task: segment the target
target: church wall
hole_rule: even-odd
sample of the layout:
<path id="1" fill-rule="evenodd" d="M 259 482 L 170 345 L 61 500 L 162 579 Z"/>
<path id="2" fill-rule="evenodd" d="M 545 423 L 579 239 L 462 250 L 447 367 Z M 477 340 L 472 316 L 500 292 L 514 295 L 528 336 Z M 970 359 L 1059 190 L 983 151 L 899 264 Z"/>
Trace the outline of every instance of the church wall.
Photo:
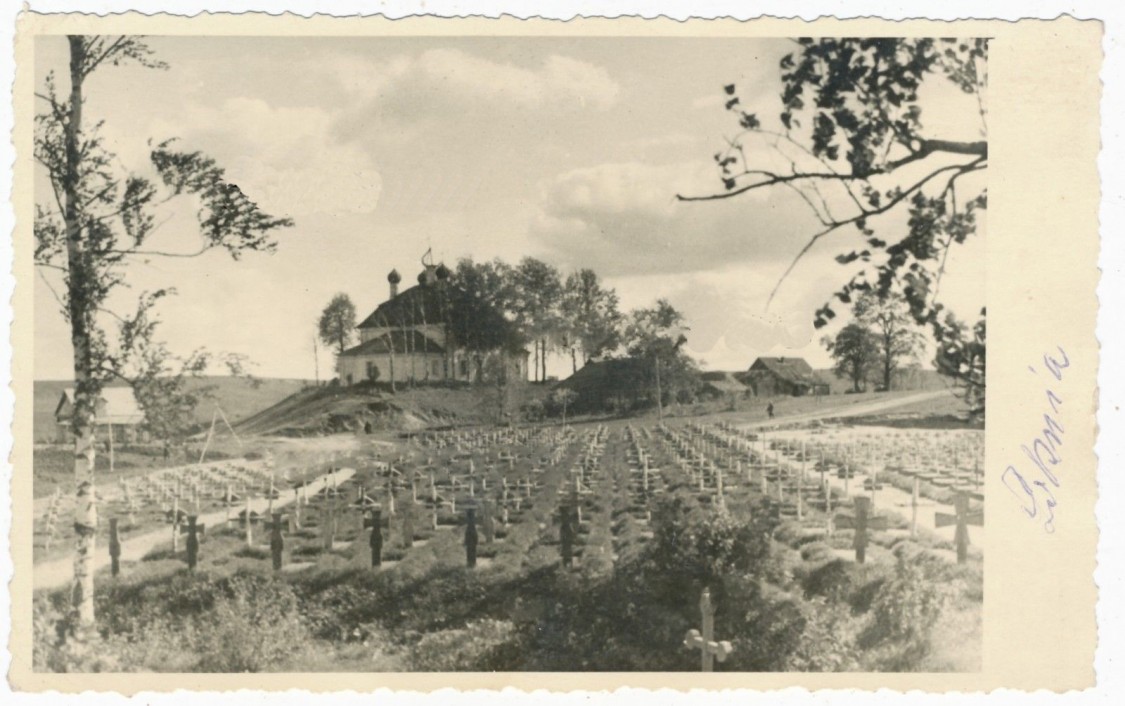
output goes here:
<path id="1" fill-rule="evenodd" d="M 440 353 L 427 353 L 417 352 L 411 355 L 403 353 L 395 354 L 393 361 L 395 382 L 406 382 L 412 378 L 417 381 L 436 380 L 445 379 L 445 356 Z M 341 384 L 356 384 L 368 380 L 368 363 L 376 367 L 378 371 L 377 382 L 390 382 L 392 363 L 390 354 L 372 354 L 359 356 L 345 356 L 338 359 L 337 366 L 337 374 Z"/>

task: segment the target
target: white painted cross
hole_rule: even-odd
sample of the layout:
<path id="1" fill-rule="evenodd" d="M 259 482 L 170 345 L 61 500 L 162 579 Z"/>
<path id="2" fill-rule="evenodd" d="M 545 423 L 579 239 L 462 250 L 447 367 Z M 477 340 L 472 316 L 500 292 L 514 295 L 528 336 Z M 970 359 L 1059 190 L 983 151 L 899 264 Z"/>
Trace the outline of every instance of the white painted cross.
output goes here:
<path id="1" fill-rule="evenodd" d="M 703 672 L 712 672 L 715 658 L 721 663 L 734 651 L 730 641 L 721 641 L 717 642 L 713 640 L 714 609 L 711 600 L 709 589 L 704 589 L 700 601 L 700 607 L 702 618 L 702 633 L 694 629 L 688 631 L 684 641 L 684 646 L 690 649 L 698 649 L 701 653 L 701 666 Z"/>

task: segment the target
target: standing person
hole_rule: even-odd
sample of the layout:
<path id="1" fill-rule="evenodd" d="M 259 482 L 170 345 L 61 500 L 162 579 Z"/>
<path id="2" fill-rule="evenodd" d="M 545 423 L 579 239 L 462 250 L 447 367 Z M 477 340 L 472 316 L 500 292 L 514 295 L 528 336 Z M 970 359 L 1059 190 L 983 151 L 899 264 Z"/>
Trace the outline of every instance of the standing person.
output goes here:
<path id="1" fill-rule="evenodd" d="M 769 420 L 774 418 L 774 406 L 771 400 L 767 406 L 767 412 Z"/>

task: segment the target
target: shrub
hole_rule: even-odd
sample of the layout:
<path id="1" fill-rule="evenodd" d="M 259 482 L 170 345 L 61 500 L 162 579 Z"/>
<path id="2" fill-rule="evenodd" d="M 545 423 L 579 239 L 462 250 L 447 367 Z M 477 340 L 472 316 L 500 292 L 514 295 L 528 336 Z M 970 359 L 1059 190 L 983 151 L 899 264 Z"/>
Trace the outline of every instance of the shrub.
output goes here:
<path id="1" fill-rule="evenodd" d="M 460 628 L 425 634 L 410 651 L 410 663 L 412 671 L 506 671 L 519 652 L 515 645 L 517 634 L 513 622 L 489 619 L 482 619 L 467 624 Z"/>
<path id="2" fill-rule="evenodd" d="M 926 570 L 929 563 L 906 559 L 907 552 L 902 552 L 896 561 L 894 574 L 884 582 L 875 596 L 871 606 L 872 620 L 860 636 L 859 645 L 873 650 L 875 667 L 890 671 L 909 671 L 917 669 L 930 651 L 930 634 L 951 596 L 950 587 Z"/>
<path id="3" fill-rule="evenodd" d="M 265 670 L 277 667 L 306 639 L 307 634 L 299 616 L 296 596 L 285 581 L 252 573 L 239 573 L 217 580 L 204 573 L 189 574 L 185 572 L 162 582 L 116 587 L 99 596 L 99 627 L 120 658 L 121 663 L 131 668 L 158 671 L 240 672 Z"/>

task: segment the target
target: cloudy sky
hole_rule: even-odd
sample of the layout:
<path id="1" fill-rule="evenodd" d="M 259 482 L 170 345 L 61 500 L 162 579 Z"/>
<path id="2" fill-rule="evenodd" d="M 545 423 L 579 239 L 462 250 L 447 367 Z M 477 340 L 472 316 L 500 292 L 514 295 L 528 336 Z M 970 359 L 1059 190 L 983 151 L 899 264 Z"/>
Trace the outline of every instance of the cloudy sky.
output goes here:
<path id="1" fill-rule="evenodd" d="M 161 303 L 161 337 L 179 354 L 201 347 L 247 355 L 260 376 L 313 377 L 313 336 L 318 312 L 336 291 L 349 293 L 363 316 L 387 296 L 386 274 L 393 266 L 411 280 L 427 247 L 440 259 L 538 256 L 565 270 L 590 266 L 619 291 L 624 308 L 645 306 L 664 296 L 688 316 L 690 351 L 709 369 L 746 369 L 757 355 L 803 355 L 819 368 L 829 362 L 811 326 L 812 311 L 852 274 L 830 257 L 856 243 L 854 231 L 842 231 L 809 254 L 766 311 L 767 294 L 817 223 L 792 192 L 764 191 L 725 201 L 691 204 L 675 202 L 675 193 L 711 193 L 720 187 L 711 157 L 737 129 L 723 105 L 722 85 L 736 82 L 744 103 L 769 120 L 779 112 L 777 60 L 794 47 L 788 40 L 580 38 L 156 38 L 149 41 L 168 71 L 108 66 L 87 82 L 87 118 L 105 120 L 104 134 L 126 170 L 145 172 L 148 141 L 174 137 L 217 158 L 233 181 L 270 213 L 294 218 L 273 255 L 250 254 L 236 264 L 219 251 L 193 259 L 136 260 L 126 271 L 131 287 L 111 301 L 123 313 L 139 291 L 173 285 L 179 296 Z M 35 376 L 40 379 L 68 378 L 71 365 L 68 330 L 43 276 L 35 280 Z M 951 257 L 942 291 L 954 309 L 970 313 L 984 303 L 983 237 Z M 976 138 L 976 107 L 940 80 L 925 91 L 924 123 L 947 136 Z M 182 201 L 163 206 L 152 248 L 188 252 L 198 247 L 193 203 Z M 65 76 L 66 41 L 55 36 L 37 40 L 38 84 L 51 69 Z M 569 364 L 559 359 L 551 368 L 564 375 Z M 902 219 L 876 224 L 890 233 Z"/>

